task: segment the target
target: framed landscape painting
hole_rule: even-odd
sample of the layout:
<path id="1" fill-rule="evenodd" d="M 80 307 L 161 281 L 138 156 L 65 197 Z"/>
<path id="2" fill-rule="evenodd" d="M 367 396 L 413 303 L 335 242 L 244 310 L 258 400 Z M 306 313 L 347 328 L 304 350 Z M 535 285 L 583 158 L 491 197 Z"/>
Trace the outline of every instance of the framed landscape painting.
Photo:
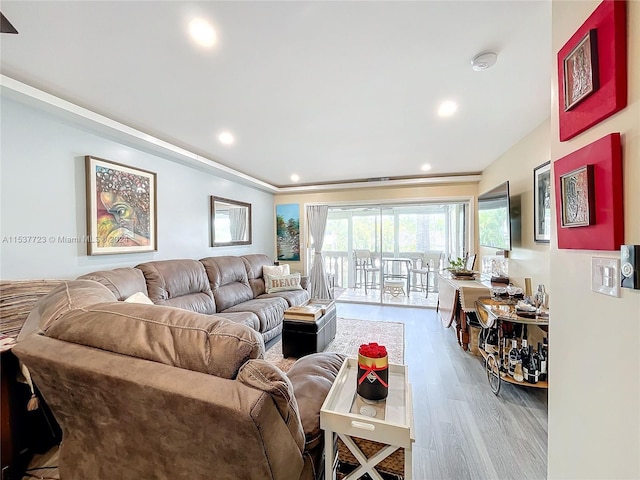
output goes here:
<path id="1" fill-rule="evenodd" d="M 156 174 L 91 156 L 85 156 L 87 200 L 88 255 L 94 255 L 157 251 L 156 198 Z"/>
<path id="2" fill-rule="evenodd" d="M 551 166 L 549 161 L 534 169 L 534 186 L 533 190 L 534 196 L 534 242 L 549 243 L 551 235 L 551 178 L 550 173 Z"/>
<path id="3" fill-rule="evenodd" d="M 282 204 L 276 206 L 277 253 L 277 259 L 285 261 L 300 261 L 300 223 L 299 204 Z"/>

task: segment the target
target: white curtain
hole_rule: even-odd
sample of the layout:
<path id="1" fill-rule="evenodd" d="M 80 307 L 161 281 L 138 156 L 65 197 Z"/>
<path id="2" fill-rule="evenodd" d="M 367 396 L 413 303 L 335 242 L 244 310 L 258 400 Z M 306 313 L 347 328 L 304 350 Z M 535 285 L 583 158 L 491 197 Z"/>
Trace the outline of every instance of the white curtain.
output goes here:
<path id="1" fill-rule="evenodd" d="M 247 209 L 243 207 L 236 208 L 229 208 L 230 232 L 232 241 L 242 241 L 246 240 L 247 226 Z"/>
<path id="2" fill-rule="evenodd" d="M 328 205 L 307 206 L 307 218 L 308 218 L 314 254 L 310 276 L 310 293 L 312 298 L 323 299 L 333 299 L 332 293 L 329 288 L 321 252 L 323 244 L 328 212 Z"/>

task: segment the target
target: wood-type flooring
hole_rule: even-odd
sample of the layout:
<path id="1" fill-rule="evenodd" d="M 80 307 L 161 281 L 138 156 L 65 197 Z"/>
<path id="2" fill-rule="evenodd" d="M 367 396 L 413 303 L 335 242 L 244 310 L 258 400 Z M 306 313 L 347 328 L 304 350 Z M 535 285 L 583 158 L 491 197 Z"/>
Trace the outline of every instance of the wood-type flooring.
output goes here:
<path id="1" fill-rule="evenodd" d="M 443 328 L 434 309 L 429 309 L 338 303 L 336 312 L 340 317 L 405 323 L 405 358 L 413 391 L 415 431 L 416 438 L 413 453 L 413 480 L 529 480 L 546 479 L 547 461 L 547 391 L 504 384 L 497 397 L 490 391 L 481 359 L 459 348 L 452 330 Z M 30 467 L 57 465 L 57 452 L 53 451 L 34 459 Z M 57 469 L 32 471 L 33 476 L 23 478 L 58 478 Z"/>
<path id="2" fill-rule="evenodd" d="M 434 309 L 424 309 L 352 304 L 337 304 L 337 314 L 342 317 L 405 323 L 405 362 L 408 366 L 413 392 L 415 436 L 413 455 L 413 479 L 418 480 L 492 480 L 525 479 L 540 480 L 547 478 L 547 390 L 503 384 L 498 396 L 493 395 L 489 387 L 481 359 L 461 349 L 456 342 L 454 332 L 443 327 Z"/>

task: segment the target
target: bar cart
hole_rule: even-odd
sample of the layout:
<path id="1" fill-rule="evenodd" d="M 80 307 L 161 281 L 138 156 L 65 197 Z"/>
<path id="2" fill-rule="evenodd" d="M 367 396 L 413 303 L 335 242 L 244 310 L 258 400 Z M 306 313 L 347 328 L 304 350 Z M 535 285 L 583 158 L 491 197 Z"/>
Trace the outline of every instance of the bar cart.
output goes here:
<path id="1" fill-rule="evenodd" d="M 503 341 L 504 323 L 521 326 L 525 332 L 528 325 L 536 325 L 544 332 L 548 332 L 549 317 L 547 310 L 529 314 L 517 311 L 516 306 L 516 301 L 512 299 L 504 299 L 489 297 L 480 297 L 475 301 L 478 321 L 482 327 L 486 338 L 489 332 L 497 336 L 497 349 L 478 348 L 483 357 L 489 385 L 494 394 L 498 395 L 502 381 L 512 384 L 536 388 L 548 389 L 548 382 L 540 380 L 535 384 L 517 380 L 507 374 L 502 349 Z"/>

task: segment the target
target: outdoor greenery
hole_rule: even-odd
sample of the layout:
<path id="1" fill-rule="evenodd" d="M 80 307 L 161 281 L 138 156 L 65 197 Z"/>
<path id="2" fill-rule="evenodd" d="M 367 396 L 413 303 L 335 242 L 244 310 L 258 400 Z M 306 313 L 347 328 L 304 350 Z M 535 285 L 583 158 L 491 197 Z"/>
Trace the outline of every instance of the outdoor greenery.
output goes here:
<path id="1" fill-rule="evenodd" d="M 398 236 L 397 241 L 398 251 L 405 252 L 420 252 L 430 250 L 444 250 L 445 240 L 445 214 L 400 214 L 398 218 Z M 352 234 L 353 242 L 352 249 L 368 249 L 374 252 L 380 250 L 380 219 L 378 215 L 372 214 L 368 215 L 354 215 L 352 221 Z M 330 213 L 327 224 L 323 249 L 334 251 L 348 251 L 349 219 L 342 217 L 333 217 Z M 394 252 L 396 241 L 394 233 L 394 216 L 382 214 L 382 252 Z"/>
<path id="2" fill-rule="evenodd" d="M 503 249 L 509 249 L 509 215 L 506 207 L 502 208 L 488 209 L 483 209 L 478 212 L 479 218 L 479 225 L 482 227 L 479 231 L 480 239 L 480 245 L 493 247 Z"/>

